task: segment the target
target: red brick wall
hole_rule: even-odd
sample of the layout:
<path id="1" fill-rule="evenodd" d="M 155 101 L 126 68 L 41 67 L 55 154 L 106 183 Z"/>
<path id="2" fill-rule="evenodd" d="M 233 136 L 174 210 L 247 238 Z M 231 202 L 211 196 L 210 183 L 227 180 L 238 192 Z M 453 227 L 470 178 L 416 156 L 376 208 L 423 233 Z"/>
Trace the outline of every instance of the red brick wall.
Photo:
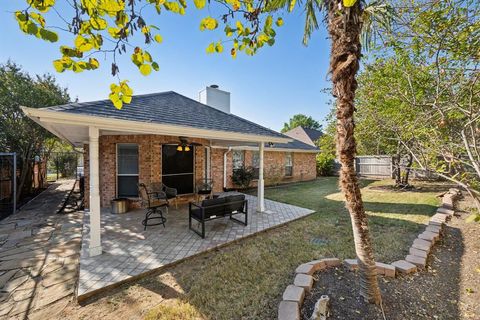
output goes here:
<path id="1" fill-rule="evenodd" d="M 106 207 L 110 205 L 110 201 L 116 197 L 116 145 L 119 143 L 136 143 L 139 147 L 139 183 L 145 183 L 147 186 L 156 184 L 161 182 L 161 165 L 162 161 L 161 145 L 178 141 L 177 137 L 151 135 L 112 135 L 110 136 L 101 136 L 99 140 L 100 184 L 100 192 L 101 206 Z M 203 165 L 204 157 L 203 146 L 198 146 L 195 151 L 195 180 L 201 179 L 204 174 Z M 86 185 L 85 196 L 88 199 L 89 190 L 88 177 L 89 173 L 88 144 L 84 149 L 85 187 Z M 208 141 L 201 139 L 189 139 L 189 142 L 196 142 L 204 145 L 208 145 Z M 88 207 L 88 201 L 87 199 L 86 204 Z"/>
<path id="2" fill-rule="evenodd" d="M 106 207 L 110 205 L 110 201 L 116 197 L 116 144 L 121 143 L 135 143 L 139 145 L 139 182 L 151 185 L 161 182 L 161 150 L 162 144 L 177 142 L 177 137 L 151 135 L 113 135 L 109 136 L 101 136 L 99 140 L 100 176 L 101 207 Z M 315 153 L 293 153 L 293 176 L 289 178 L 284 178 L 285 152 L 266 151 L 264 156 L 265 170 L 264 174 L 266 185 L 272 184 L 315 179 L 316 175 L 315 160 Z M 211 161 L 211 177 L 214 183 L 214 191 L 219 192 L 223 190 L 223 165 L 225 149 L 212 148 L 210 153 Z M 204 178 L 205 164 L 205 151 L 203 146 L 209 146 L 209 141 L 202 139 L 189 139 L 190 142 L 196 142 L 204 145 L 195 148 L 195 181 Z M 86 205 L 88 208 L 89 186 L 89 168 L 88 145 L 84 145 L 85 195 Z M 232 170 L 232 151 L 227 153 L 227 188 L 234 187 L 231 180 Z M 252 151 L 245 151 L 245 166 L 252 166 Z"/>

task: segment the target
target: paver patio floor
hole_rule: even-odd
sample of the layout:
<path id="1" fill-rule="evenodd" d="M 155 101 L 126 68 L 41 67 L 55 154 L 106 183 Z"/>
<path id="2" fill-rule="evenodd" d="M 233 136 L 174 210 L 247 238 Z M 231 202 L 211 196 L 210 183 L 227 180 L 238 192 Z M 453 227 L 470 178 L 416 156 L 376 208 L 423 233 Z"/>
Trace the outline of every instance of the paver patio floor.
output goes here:
<path id="1" fill-rule="evenodd" d="M 245 195 L 249 205 L 248 226 L 236 223 L 227 218 L 210 221 L 206 223 L 206 236 L 204 240 L 188 228 L 188 206 L 182 206 L 177 210 L 170 208 L 169 213 L 165 215 L 167 219 L 166 227 L 160 226 L 149 227 L 144 231 L 141 222 L 144 217 L 144 210 L 137 210 L 124 214 L 117 215 L 111 214 L 108 210 L 102 211 L 101 217 L 103 254 L 95 257 L 89 257 L 88 253 L 89 241 L 89 217 L 87 212 L 84 217 L 84 227 L 80 265 L 80 273 L 78 291 L 78 297 L 82 299 L 104 288 L 176 262 L 214 248 L 228 243 L 308 215 L 315 211 L 265 199 L 266 213 L 256 213 L 256 196 Z M 194 222 L 194 227 L 198 224 Z"/>
<path id="2" fill-rule="evenodd" d="M 53 184 L 18 212 L 0 221 L 0 319 L 48 319 L 47 315 L 43 314 L 41 309 L 45 306 L 63 300 L 69 296 L 73 298 L 74 289 L 76 285 L 81 238 L 83 211 L 66 214 L 57 214 L 59 207 L 63 201 L 65 196 L 73 187 L 74 180 L 64 180 Z"/>

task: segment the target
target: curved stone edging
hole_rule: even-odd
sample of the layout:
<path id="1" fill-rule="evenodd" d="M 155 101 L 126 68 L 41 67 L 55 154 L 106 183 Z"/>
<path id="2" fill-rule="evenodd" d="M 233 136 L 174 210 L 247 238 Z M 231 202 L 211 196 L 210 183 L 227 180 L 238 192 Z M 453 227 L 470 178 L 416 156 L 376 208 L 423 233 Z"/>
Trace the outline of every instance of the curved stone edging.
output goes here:
<path id="1" fill-rule="evenodd" d="M 423 269 L 426 267 L 428 256 L 436 242 L 443 236 L 443 227 L 455 212 L 454 207 L 455 202 L 462 196 L 461 191 L 455 188 L 452 188 L 442 196 L 442 204 L 437 210 L 436 214 L 431 217 L 426 228 L 414 241 L 405 260 L 399 260 L 389 264 L 376 262 L 377 269 L 377 273 L 389 277 L 396 277 L 397 272 L 405 274 L 416 272 L 418 268 Z M 279 305 L 278 310 L 278 320 L 300 320 L 300 311 L 306 294 L 310 292 L 314 282 L 313 275 L 315 272 L 324 270 L 330 267 L 340 266 L 342 263 L 340 259 L 336 258 L 326 258 L 308 262 L 300 265 L 296 268 L 295 273 L 294 283 L 287 286 L 282 296 L 282 300 Z M 342 262 L 349 270 L 354 271 L 359 267 L 356 259 L 346 259 Z"/>

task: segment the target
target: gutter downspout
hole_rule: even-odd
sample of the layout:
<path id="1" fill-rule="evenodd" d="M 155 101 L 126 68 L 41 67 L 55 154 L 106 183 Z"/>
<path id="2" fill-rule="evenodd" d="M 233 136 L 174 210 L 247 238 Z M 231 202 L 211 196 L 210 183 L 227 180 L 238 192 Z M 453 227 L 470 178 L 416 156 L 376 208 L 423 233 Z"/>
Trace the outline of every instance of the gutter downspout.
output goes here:
<path id="1" fill-rule="evenodd" d="M 223 189 L 226 190 L 227 184 L 227 154 L 231 152 L 233 147 L 229 146 L 227 151 L 224 152 L 224 163 L 223 168 L 224 170 L 223 174 L 223 178 L 224 182 L 223 183 Z"/>

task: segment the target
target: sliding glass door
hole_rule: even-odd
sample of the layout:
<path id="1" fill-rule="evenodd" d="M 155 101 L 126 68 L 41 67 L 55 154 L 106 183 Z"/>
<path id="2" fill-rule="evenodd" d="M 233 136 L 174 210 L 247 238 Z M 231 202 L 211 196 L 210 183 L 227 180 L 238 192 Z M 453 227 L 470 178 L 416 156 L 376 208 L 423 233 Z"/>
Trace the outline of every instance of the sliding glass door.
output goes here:
<path id="1" fill-rule="evenodd" d="M 185 151 L 184 147 L 182 151 L 177 151 L 178 145 L 162 145 L 162 182 L 169 187 L 176 188 L 179 194 L 187 194 L 194 193 L 194 147 L 189 145 L 189 151 Z"/>

